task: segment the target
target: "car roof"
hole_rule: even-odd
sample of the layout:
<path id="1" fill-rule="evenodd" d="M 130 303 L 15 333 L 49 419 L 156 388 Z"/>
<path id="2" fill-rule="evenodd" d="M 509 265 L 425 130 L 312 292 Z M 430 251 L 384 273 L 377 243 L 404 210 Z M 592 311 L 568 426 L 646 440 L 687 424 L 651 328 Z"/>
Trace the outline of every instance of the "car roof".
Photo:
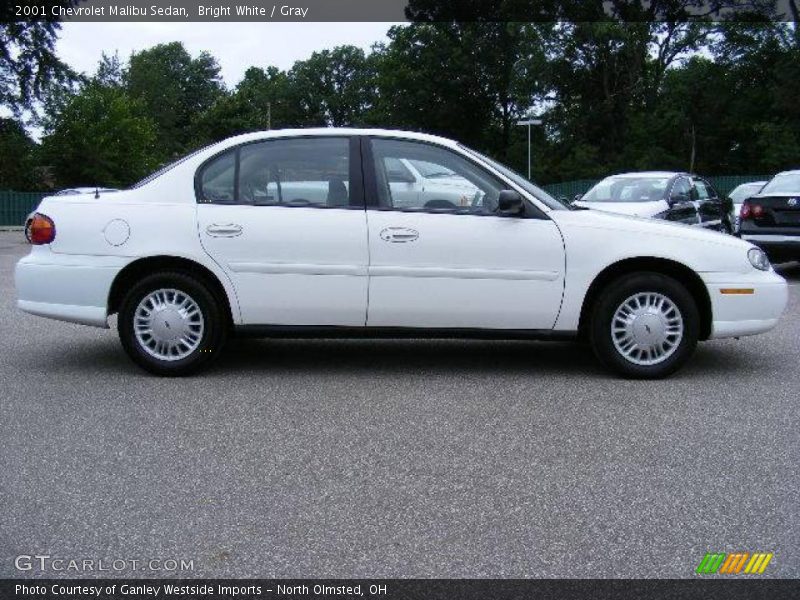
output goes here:
<path id="1" fill-rule="evenodd" d="M 667 171 L 644 171 L 640 172 L 630 172 L 617 174 L 612 176 L 613 177 L 631 178 L 644 177 L 672 177 L 680 175 L 688 175 L 687 173 Z"/>
<path id="2" fill-rule="evenodd" d="M 774 177 L 786 175 L 800 175 L 800 169 L 796 169 L 794 170 L 790 170 L 777 173 Z"/>
<path id="3" fill-rule="evenodd" d="M 248 142 L 277 138 L 315 136 L 368 136 L 389 137 L 428 142 L 453 148 L 458 147 L 458 142 L 450 139 L 434 135 L 411 131 L 370 128 L 323 127 L 319 128 L 282 129 L 258 131 L 244 134 L 229 138 L 221 142 L 217 147 L 223 146 L 231 146 Z"/>

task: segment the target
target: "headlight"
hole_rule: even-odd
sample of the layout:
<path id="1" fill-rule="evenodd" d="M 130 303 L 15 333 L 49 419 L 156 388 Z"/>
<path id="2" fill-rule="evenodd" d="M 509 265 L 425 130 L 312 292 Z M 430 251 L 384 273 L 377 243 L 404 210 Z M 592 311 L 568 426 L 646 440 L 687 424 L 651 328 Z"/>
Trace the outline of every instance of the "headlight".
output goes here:
<path id="1" fill-rule="evenodd" d="M 764 271 L 768 271 L 770 268 L 770 263 L 765 252 L 758 248 L 751 248 L 748 252 L 748 259 L 754 268 Z"/>

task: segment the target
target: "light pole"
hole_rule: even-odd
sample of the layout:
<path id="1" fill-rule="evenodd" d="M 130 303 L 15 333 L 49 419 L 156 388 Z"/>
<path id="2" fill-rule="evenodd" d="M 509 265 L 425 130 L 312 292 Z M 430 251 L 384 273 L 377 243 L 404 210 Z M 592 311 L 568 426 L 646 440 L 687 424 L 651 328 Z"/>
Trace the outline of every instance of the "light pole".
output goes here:
<path id="1" fill-rule="evenodd" d="M 529 118 L 523 120 L 517 121 L 517 125 L 527 125 L 528 147 L 528 179 L 531 180 L 531 174 L 532 176 L 531 167 L 531 125 L 542 125 L 542 119 L 533 119 Z"/>

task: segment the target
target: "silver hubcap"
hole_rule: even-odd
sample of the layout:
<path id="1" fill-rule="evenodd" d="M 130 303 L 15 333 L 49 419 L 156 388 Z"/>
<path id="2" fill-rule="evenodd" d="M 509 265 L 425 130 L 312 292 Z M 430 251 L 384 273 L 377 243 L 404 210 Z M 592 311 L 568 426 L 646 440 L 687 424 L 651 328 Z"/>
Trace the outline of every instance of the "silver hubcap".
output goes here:
<path id="1" fill-rule="evenodd" d="M 160 360 L 169 361 L 179 360 L 189 355 L 197 349 L 203 336 L 204 324 L 202 313 L 197 303 L 187 293 L 174 289 L 159 289 L 145 296 L 138 305 L 134 314 L 134 330 L 136 338 L 142 348 L 152 356 Z"/>
<path id="2" fill-rule="evenodd" d="M 611 336 L 617 351 L 627 360 L 638 365 L 653 365 L 663 362 L 676 351 L 682 339 L 684 330 L 682 315 L 676 304 L 666 296 L 652 292 L 642 292 L 629 297 L 617 308 L 611 323 Z"/>

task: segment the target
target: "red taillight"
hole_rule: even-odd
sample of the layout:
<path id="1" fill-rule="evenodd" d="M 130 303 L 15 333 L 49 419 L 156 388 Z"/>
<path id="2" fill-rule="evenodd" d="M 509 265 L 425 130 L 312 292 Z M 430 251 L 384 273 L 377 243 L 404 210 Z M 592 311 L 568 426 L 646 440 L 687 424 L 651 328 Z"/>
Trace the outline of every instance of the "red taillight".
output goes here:
<path id="1" fill-rule="evenodd" d="M 750 205 L 746 202 L 742 204 L 740 211 L 740 218 L 743 220 L 748 219 L 751 215 L 751 209 Z"/>
<path id="2" fill-rule="evenodd" d="M 749 201 L 745 201 L 742 205 L 740 212 L 740 219 L 744 220 L 752 218 L 755 219 L 762 217 L 764 214 L 764 209 L 762 205 L 756 204 L 750 204 Z"/>
<path id="3" fill-rule="evenodd" d="M 54 222 L 47 216 L 36 212 L 26 225 L 25 235 L 30 243 L 35 245 L 48 244 L 53 242 L 56 234 L 56 230 Z"/>

